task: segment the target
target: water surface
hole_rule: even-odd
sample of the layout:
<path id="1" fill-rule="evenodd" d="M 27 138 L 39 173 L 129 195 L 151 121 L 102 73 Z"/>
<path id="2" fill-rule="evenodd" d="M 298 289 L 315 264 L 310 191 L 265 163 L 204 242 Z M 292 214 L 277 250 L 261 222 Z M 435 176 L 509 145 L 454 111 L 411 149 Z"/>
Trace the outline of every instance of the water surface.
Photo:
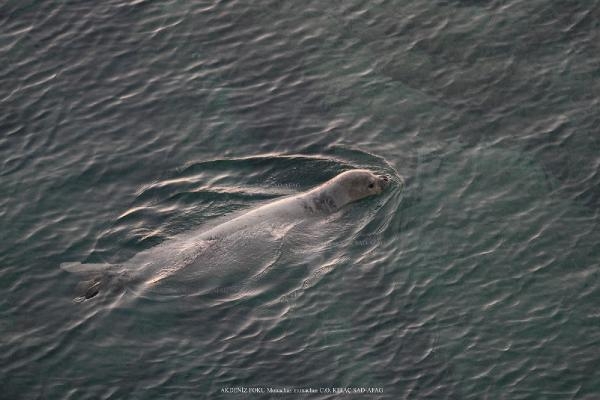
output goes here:
<path id="1" fill-rule="evenodd" d="M 600 1 L 496 1 L 258 2 L 64 1 L 7 1 L 0 5 L 0 244 L 0 393 L 10 399 L 266 398 L 593 399 L 600 395 L 599 273 L 599 185 Z M 175 296 L 166 302 L 143 298 L 126 307 L 115 308 L 100 299 L 73 303 L 76 278 L 57 267 L 64 261 L 119 262 L 174 237 L 283 196 L 302 192 L 349 168 L 368 168 L 406 179 L 406 186 L 357 203 L 318 226 L 285 239 L 272 266 L 249 286 L 234 282 L 202 297 Z M 346 387 L 383 388 L 383 394 L 363 396 L 341 394 L 271 395 L 222 393 L 232 387 L 315 388 Z"/>

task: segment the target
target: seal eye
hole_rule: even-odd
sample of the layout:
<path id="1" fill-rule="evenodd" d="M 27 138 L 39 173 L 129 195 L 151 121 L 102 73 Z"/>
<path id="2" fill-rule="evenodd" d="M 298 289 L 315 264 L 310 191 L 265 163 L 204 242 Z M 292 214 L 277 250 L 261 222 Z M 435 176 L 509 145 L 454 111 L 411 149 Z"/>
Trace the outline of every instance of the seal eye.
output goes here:
<path id="1" fill-rule="evenodd" d="M 375 184 L 371 183 L 367 186 L 372 189 L 374 186 L 374 185 Z"/>

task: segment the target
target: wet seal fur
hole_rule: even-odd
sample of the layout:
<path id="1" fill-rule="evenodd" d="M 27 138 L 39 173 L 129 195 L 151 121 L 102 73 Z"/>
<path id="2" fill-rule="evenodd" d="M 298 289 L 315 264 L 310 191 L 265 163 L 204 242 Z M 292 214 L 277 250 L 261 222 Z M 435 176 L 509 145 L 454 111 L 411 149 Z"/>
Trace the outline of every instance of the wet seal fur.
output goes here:
<path id="1" fill-rule="evenodd" d="M 81 301 L 94 297 L 109 287 L 117 289 L 133 285 L 138 293 L 185 268 L 202 268 L 202 255 L 222 239 L 234 236 L 259 226 L 264 227 L 277 239 L 285 235 L 289 226 L 311 217 L 318 217 L 335 212 L 346 205 L 357 200 L 382 193 L 391 181 L 387 176 L 375 174 L 366 169 L 356 169 L 343 172 L 326 182 L 308 191 L 273 201 L 198 234 L 192 232 L 172 239 L 137 254 L 129 260 L 120 265 L 100 264 L 64 263 L 60 265 L 63 270 L 88 277 L 79 287 Z"/>
<path id="2" fill-rule="evenodd" d="M 357 169 L 344 172 L 338 175 L 332 179 L 306 193 L 296 196 L 302 198 L 303 208 L 311 214 L 318 213 L 331 213 L 336 211 L 347 204 L 372 195 L 380 194 L 390 182 L 387 176 L 378 176 L 367 170 Z"/>
<path id="3" fill-rule="evenodd" d="M 369 196 L 380 194 L 389 184 L 389 177 L 382 175 L 377 175 L 368 170 L 356 169 L 344 172 L 309 191 L 280 199 L 259 207 L 202 233 L 198 238 L 206 240 L 213 240 L 230 235 L 266 220 L 273 220 L 281 218 L 292 220 L 336 212 L 345 205 Z"/>

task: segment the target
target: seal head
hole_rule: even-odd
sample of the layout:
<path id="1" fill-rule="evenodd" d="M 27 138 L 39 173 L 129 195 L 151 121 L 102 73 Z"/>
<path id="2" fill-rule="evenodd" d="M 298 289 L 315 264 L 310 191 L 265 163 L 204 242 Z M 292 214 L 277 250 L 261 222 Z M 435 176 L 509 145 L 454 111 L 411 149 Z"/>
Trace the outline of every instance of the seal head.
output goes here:
<path id="1" fill-rule="evenodd" d="M 340 174 L 309 192 L 308 194 L 313 206 L 314 211 L 331 212 L 335 211 L 347 204 L 370 196 L 381 194 L 385 188 L 389 185 L 389 178 L 384 175 L 377 175 L 367 170 L 359 169 L 344 172 Z"/>

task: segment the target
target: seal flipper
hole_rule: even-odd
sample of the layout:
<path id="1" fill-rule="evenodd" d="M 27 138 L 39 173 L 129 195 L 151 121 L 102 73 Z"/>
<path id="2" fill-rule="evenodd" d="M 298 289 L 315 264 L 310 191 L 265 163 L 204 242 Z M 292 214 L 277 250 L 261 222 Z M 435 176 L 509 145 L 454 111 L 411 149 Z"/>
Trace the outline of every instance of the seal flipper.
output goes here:
<path id="1" fill-rule="evenodd" d="M 76 290 L 78 295 L 74 300 L 78 303 L 96 296 L 108 286 L 110 282 L 121 284 L 119 280 L 113 279 L 119 276 L 119 265 L 106 263 L 95 263 L 85 264 L 77 262 L 60 263 L 60 268 L 67 272 L 86 277 L 77 286 Z"/>
<path id="2" fill-rule="evenodd" d="M 74 300 L 78 302 L 86 300 L 91 298 L 97 295 L 100 291 L 103 281 L 101 276 L 98 276 L 94 279 L 79 282 L 76 290 L 78 294 L 82 295 L 77 297 Z"/>
<path id="3" fill-rule="evenodd" d="M 114 266 L 113 264 L 103 263 L 95 263 L 85 264 L 78 262 L 69 262 L 65 263 L 61 263 L 60 268 L 68 272 L 81 275 L 85 275 L 101 273 L 106 272 Z"/>

